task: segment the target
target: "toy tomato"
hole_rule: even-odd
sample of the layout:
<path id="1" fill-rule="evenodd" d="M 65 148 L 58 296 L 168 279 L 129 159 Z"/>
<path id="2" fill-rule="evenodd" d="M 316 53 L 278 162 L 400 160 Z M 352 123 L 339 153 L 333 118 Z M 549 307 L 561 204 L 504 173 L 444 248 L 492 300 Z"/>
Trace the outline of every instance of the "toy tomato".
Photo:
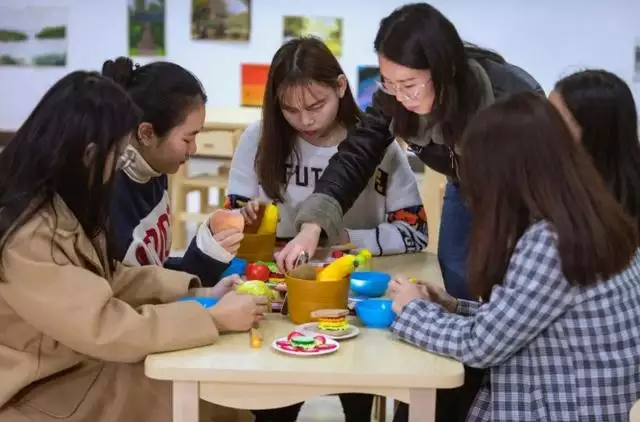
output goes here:
<path id="1" fill-rule="evenodd" d="M 246 266 L 245 275 L 248 280 L 256 280 L 267 281 L 270 275 L 270 271 L 267 265 L 256 263 L 252 263 Z"/>

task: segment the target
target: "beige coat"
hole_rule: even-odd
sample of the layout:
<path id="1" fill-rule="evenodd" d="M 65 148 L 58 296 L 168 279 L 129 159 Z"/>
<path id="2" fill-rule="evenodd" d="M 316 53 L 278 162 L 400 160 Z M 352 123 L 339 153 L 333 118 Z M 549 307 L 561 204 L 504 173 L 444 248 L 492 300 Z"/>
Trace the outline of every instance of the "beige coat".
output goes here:
<path id="1" fill-rule="evenodd" d="M 81 228 L 73 214 L 61 199 L 56 199 L 53 209 L 45 209 L 30 220 L 11 238 L 2 256 L 0 291 L 0 422 L 53 421 L 86 422 L 171 421 L 170 384 L 145 378 L 141 361 L 151 353 L 211 344 L 217 339 L 218 332 L 208 312 L 194 302 L 169 303 L 186 294 L 190 285 L 200 283 L 193 276 L 153 266 L 132 268 L 119 265 L 112 275 L 104 263 L 105 259 Z M 207 406 L 205 414 L 217 414 L 216 421 L 236 421 L 239 412 Z"/>

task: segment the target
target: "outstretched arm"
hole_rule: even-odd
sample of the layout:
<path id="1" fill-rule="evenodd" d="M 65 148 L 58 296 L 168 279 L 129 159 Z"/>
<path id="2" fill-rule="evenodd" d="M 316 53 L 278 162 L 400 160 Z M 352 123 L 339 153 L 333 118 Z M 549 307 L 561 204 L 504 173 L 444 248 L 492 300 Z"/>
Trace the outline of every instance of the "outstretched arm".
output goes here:
<path id="1" fill-rule="evenodd" d="M 389 129 L 390 122 L 377 110 L 373 108 L 369 108 L 362 121 L 349 131 L 347 137 L 338 147 L 338 151 L 330 160 L 328 166 L 317 183 L 313 194 L 300 204 L 298 210 L 296 218 L 296 226 L 298 231 L 303 223 L 314 223 L 322 228 L 330 243 L 335 243 L 338 239 L 341 231 L 343 214 L 349 210 L 374 174 L 376 168 L 381 162 L 389 146 L 394 138 Z"/>

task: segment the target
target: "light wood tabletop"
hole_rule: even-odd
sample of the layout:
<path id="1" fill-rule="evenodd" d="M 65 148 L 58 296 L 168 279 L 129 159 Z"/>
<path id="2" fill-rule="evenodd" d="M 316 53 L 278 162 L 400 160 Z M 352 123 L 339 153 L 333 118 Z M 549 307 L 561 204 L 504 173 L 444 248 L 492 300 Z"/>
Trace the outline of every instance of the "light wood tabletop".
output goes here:
<path id="1" fill-rule="evenodd" d="M 274 340 L 285 336 L 296 327 L 280 314 L 272 314 L 260 323 L 260 331 L 265 341 L 260 349 L 251 348 L 248 333 L 222 335 L 214 345 L 188 350 L 152 355 L 146 358 L 145 371 L 150 378 L 173 381 L 174 385 L 174 422 L 198 422 L 198 399 L 237 409 L 261 409 L 281 407 L 323 395 L 350 392 L 359 392 L 391 397 L 410 404 L 410 422 L 433 422 L 435 415 L 435 391 L 439 388 L 452 388 L 463 384 L 464 370 L 460 363 L 418 349 L 394 338 L 389 331 L 363 328 L 357 337 L 341 342 L 339 350 L 332 354 L 314 357 L 299 357 L 286 355 L 274 350 L 270 345 Z M 389 271 L 402 268 L 407 275 L 429 280 L 439 274 L 434 256 L 426 253 L 374 259 L 374 268 Z"/>
<path id="2" fill-rule="evenodd" d="M 640 422 L 640 401 L 637 401 L 633 406 L 631 409 L 630 413 L 630 417 L 629 421 L 632 422 Z"/>

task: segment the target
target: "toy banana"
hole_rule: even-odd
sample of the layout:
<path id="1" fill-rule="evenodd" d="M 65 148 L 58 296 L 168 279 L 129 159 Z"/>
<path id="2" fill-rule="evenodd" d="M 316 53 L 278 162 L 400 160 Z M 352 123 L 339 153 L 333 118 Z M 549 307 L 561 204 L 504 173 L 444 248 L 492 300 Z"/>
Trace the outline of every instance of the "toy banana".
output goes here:
<path id="1" fill-rule="evenodd" d="M 367 249 L 361 249 L 356 256 L 357 267 L 356 271 L 372 271 L 372 253 Z"/>
<path id="2" fill-rule="evenodd" d="M 264 212 L 262 220 L 259 227 L 257 231 L 258 234 L 269 234 L 276 233 L 279 216 L 278 206 L 272 203 L 267 205 Z"/>
<path id="3" fill-rule="evenodd" d="M 332 281 L 341 280 L 348 277 L 355 269 L 356 261 L 356 257 L 353 255 L 347 254 L 335 260 L 317 274 L 316 279 L 318 281 Z"/>

